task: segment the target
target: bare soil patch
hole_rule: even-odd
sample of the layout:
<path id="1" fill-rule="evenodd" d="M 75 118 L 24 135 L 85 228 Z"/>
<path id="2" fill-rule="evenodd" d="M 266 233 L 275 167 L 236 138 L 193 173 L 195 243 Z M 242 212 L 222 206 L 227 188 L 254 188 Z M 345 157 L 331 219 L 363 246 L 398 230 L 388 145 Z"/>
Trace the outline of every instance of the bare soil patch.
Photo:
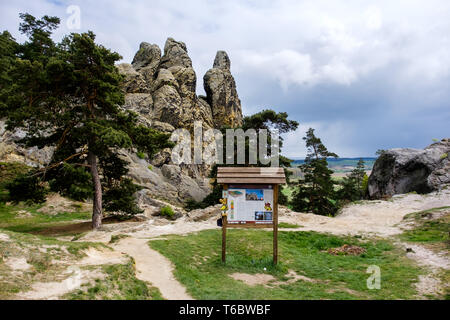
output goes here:
<path id="1" fill-rule="evenodd" d="M 335 255 L 352 255 L 357 256 L 362 254 L 366 252 L 366 249 L 363 248 L 355 245 L 351 245 L 345 244 L 343 246 L 336 248 L 329 249 L 327 252 L 330 254 Z"/>

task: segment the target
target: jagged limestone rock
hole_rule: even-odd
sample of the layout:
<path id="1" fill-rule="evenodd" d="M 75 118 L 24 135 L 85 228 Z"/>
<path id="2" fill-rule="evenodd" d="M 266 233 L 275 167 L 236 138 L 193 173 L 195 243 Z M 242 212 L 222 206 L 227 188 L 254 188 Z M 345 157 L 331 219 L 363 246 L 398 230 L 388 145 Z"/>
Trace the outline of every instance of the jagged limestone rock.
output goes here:
<path id="1" fill-rule="evenodd" d="M 167 38 L 164 48 L 164 54 L 160 61 L 159 68 L 165 68 L 167 69 L 173 66 L 192 67 L 192 62 L 187 52 L 187 48 L 184 42 L 176 41 L 172 38 Z"/>
<path id="2" fill-rule="evenodd" d="M 159 47 L 155 44 L 150 44 L 146 42 L 142 42 L 138 51 L 135 55 L 132 64 L 133 68 L 138 71 L 142 70 L 141 73 L 154 73 L 159 65 L 161 58 L 161 51 Z"/>
<path id="3" fill-rule="evenodd" d="M 122 88 L 125 92 L 130 94 L 135 93 L 149 93 L 150 89 L 143 75 L 135 70 L 130 64 L 126 63 L 121 64 L 117 65 L 119 71 L 125 78 L 122 84 Z"/>
<path id="4" fill-rule="evenodd" d="M 168 38 L 165 44 L 163 56 L 160 48 L 154 44 L 142 42 L 131 64 L 125 63 L 117 65 L 120 73 L 124 75 L 122 86 L 125 96 L 125 103 L 122 108 L 137 113 L 139 123 L 163 132 L 170 133 L 179 128 L 184 128 L 193 133 L 194 121 L 201 121 L 203 130 L 219 128 L 223 125 L 234 127 L 242 124 L 242 112 L 234 80 L 230 71 L 230 60 L 225 52 L 219 51 L 215 57 L 213 68 L 205 76 L 205 84 L 206 96 L 196 96 L 197 77 L 185 43 Z M 134 154 L 125 150 L 120 150 L 120 156 L 129 162 L 129 176 L 145 189 L 140 196 L 159 198 L 176 204 L 180 204 L 189 199 L 200 200 L 211 191 L 208 176 L 210 167 L 206 165 L 187 164 L 179 166 L 179 170 L 172 168 L 176 167 L 172 162 L 170 149 L 163 149 L 151 159 L 140 159 Z M 24 149 L 17 146 L 13 141 L 24 133 L 18 132 L 11 133 L 3 131 L 4 123 L 0 123 L 0 161 L 19 161 L 36 166 L 41 166 L 51 160 L 52 149 Z"/>
<path id="5" fill-rule="evenodd" d="M 426 193 L 439 189 L 443 186 L 450 183 L 450 139 L 444 139 L 441 141 L 433 144 L 424 149 L 401 148 L 388 150 L 382 153 L 375 163 L 371 174 L 369 178 L 368 186 L 369 196 L 374 199 L 397 194 L 401 194 L 411 192 Z"/>
<path id="6" fill-rule="evenodd" d="M 204 77 L 204 88 L 207 95 L 207 101 L 211 108 L 215 127 L 219 128 L 225 126 L 235 127 L 242 125 L 242 114 L 241 103 L 237 94 L 235 81 L 230 71 L 230 61 L 228 55 L 223 51 L 218 51 L 212 69 L 208 70 Z"/>

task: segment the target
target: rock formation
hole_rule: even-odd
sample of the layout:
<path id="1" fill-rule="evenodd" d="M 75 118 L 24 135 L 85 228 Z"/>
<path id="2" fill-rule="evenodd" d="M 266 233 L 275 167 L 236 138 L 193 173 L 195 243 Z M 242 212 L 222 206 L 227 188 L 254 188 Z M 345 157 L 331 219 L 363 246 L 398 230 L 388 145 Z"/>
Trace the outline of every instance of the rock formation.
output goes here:
<path id="1" fill-rule="evenodd" d="M 206 100 L 211 107 L 214 120 L 214 124 L 216 127 L 242 125 L 242 117 L 241 104 L 237 94 L 235 81 L 230 71 L 230 60 L 226 52 L 222 51 L 218 51 L 216 55 L 212 69 L 208 70 L 204 77 L 204 88 L 207 95 Z"/>
<path id="2" fill-rule="evenodd" d="M 158 45 L 142 42 L 131 64 L 123 63 L 117 66 L 124 77 L 122 88 L 125 94 L 125 103 L 123 108 L 136 112 L 139 116 L 138 121 L 147 126 L 169 134 L 178 128 L 185 128 L 192 132 L 194 121 L 202 121 L 203 129 L 218 128 L 224 125 L 231 127 L 241 126 L 242 120 L 242 113 L 234 79 L 230 71 L 230 60 L 224 50 L 217 53 L 213 66 L 204 77 L 206 97 L 196 95 L 197 78 L 186 45 L 169 37 L 165 43 L 163 55 Z M 120 155 L 130 162 L 129 173 L 136 183 L 144 187 L 140 192 L 140 198 L 146 195 L 180 205 L 188 199 L 200 200 L 211 191 L 207 176 L 209 167 L 202 165 L 174 165 L 171 160 L 171 149 L 164 149 L 152 159 L 140 159 L 136 155 L 123 151 Z M 31 165 L 42 165 L 49 161 L 52 150 L 39 150 L 23 149 L 16 146 L 12 138 L 16 135 L 2 130 L 0 134 L 0 161 L 11 160 L 25 162 Z"/>
<path id="3" fill-rule="evenodd" d="M 393 149 L 383 152 L 376 161 L 369 179 L 368 186 L 369 196 L 373 199 L 399 194 L 411 192 L 426 193 L 439 189 L 443 186 L 450 183 L 450 139 L 443 139 L 442 141 L 432 144 L 423 150 L 406 148 L 402 149 Z"/>

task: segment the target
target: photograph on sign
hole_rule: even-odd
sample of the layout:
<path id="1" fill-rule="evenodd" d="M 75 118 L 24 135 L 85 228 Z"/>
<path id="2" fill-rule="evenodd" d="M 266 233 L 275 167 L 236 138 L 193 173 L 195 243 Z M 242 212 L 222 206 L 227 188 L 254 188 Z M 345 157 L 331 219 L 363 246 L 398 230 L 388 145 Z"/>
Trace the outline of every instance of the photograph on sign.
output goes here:
<path id="1" fill-rule="evenodd" d="M 240 189 L 228 189 L 228 223 L 233 224 L 254 223 L 259 224 L 264 223 L 269 224 L 273 223 L 273 217 L 272 213 L 273 209 L 273 189 L 257 189 L 244 188 Z"/>

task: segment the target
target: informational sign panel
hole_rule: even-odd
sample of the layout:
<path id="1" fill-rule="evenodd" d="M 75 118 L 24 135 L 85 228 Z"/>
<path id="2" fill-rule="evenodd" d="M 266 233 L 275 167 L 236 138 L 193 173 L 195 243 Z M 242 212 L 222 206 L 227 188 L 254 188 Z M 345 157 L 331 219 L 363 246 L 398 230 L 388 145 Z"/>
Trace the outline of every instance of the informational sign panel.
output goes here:
<path id="1" fill-rule="evenodd" d="M 224 196 L 227 200 L 227 220 L 228 224 L 273 224 L 273 217 L 274 193 L 272 188 L 231 188 L 223 192 Z"/>

